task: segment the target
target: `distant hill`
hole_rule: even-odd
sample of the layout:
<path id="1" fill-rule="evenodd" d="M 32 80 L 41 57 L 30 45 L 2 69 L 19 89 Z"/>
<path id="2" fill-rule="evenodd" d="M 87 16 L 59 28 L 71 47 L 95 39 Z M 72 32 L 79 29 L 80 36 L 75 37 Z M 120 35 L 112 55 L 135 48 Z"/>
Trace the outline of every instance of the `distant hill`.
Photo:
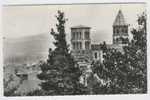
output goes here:
<path id="1" fill-rule="evenodd" d="M 13 64 L 21 63 L 19 64 L 24 63 L 29 63 L 36 62 L 40 60 L 44 60 L 46 59 L 48 54 L 48 50 L 50 47 L 54 47 L 52 43 L 52 41 L 53 41 L 51 36 L 49 35 L 51 34 L 41 34 L 32 36 L 17 38 L 13 39 L 5 38 L 3 44 L 3 52 L 4 60 L 4 64 L 10 64 L 15 63 Z"/>
<path id="2" fill-rule="evenodd" d="M 102 43 L 103 43 L 104 40 L 107 44 L 111 44 L 112 42 L 112 34 L 110 33 L 106 33 L 106 32 L 102 30 L 98 30 L 98 31 L 91 32 L 91 40 L 92 44 L 97 43 L 95 44 L 99 43 L 97 44 Z"/>
<path id="3" fill-rule="evenodd" d="M 51 48 L 49 47 L 54 48 L 53 41 L 54 41 L 51 35 L 47 33 L 48 34 L 44 33 L 43 34 L 39 34 L 37 35 L 24 37 L 18 38 L 4 38 L 3 46 L 4 64 L 19 64 L 32 63 L 37 62 L 41 60 L 45 60 L 47 58 L 48 54 L 48 49 Z M 108 35 L 105 32 L 101 31 L 97 31 L 95 32 L 91 32 L 91 42 L 94 43 L 102 43 L 103 41 L 110 42 L 105 40 L 111 39 L 112 36 Z M 71 37 L 67 36 L 68 43 L 70 43 L 70 38 Z"/>

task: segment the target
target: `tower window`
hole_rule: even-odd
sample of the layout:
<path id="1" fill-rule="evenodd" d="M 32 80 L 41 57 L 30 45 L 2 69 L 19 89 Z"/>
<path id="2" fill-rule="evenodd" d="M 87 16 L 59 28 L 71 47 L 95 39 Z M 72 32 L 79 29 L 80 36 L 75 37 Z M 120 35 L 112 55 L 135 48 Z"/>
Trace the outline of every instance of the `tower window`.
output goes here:
<path id="1" fill-rule="evenodd" d="M 125 33 L 128 33 L 128 29 L 127 30 L 126 28 Z"/>
<path id="2" fill-rule="evenodd" d="M 123 33 L 125 33 L 125 29 L 123 27 L 122 32 Z"/>
<path id="3" fill-rule="evenodd" d="M 115 33 L 115 29 L 113 29 L 113 33 Z"/>
<path id="4" fill-rule="evenodd" d="M 119 33 L 119 29 L 116 29 L 116 33 Z"/>

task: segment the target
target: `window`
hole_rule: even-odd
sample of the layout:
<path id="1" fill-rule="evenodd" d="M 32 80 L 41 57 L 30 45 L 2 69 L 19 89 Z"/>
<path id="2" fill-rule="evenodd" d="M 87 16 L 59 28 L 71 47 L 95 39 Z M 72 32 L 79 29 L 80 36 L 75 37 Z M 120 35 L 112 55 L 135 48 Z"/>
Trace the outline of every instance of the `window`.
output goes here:
<path id="1" fill-rule="evenodd" d="M 95 52 L 94 55 L 95 59 L 97 59 L 97 52 Z"/>
<path id="2" fill-rule="evenodd" d="M 75 39 L 75 32 L 73 32 L 72 35 L 72 39 Z"/>
<path id="3" fill-rule="evenodd" d="M 126 28 L 125 33 L 128 33 L 128 29 L 127 30 Z"/>
<path id="4" fill-rule="evenodd" d="M 125 33 L 125 29 L 123 27 L 122 29 L 122 33 Z"/>
<path id="5" fill-rule="evenodd" d="M 82 38 L 81 33 L 82 32 L 79 32 L 80 40 Z"/>
<path id="6" fill-rule="evenodd" d="M 74 32 L 74 39 L 78 39 L 78 33 L 76 32 Z"/>
<path id="7" fill-rule="evenodd" d="M 119 33 L 119 29 L 116 29 L 116 32 Z"/>
<path id="8" fill-rule="evenodd" d="M 116 38 L 116 43 L 120 42 L 119 41 L 119 38 Z"/>
<path id="9" fill-rule="evenodd" d="M 74 43 L 74 49 L 77 49 L 77 45 L 78 44 Z"/>
<path id="10" fill-rule="evenodd" d="M 78 49 L 82 49 L 82 43 L 81 42 L 77 42 L 78 46 Z"/>
<path id="11" fill-rule="evenodd" d="M 90 43 L 89 42 L 85 42 L 85 49 L 89 49 Z"/>
<path id="12" fill-rule="evenodd" d="M 75 43 L 73 43 L 73 49 L 75 49 Z"/>
<path id="13" fill-rule="evenodd" d="M 78 32 L 76 32 L 76 39 L 78 39 Z"/>
<path id="14" fill-rule="evenodd" d="M 77 41 L 77 49 L 79 49 L 79 43 Z"/>
<path id="15" fill-rule="evenodd" d="M 89 32 L 87 32 L 89 31 L 85 32 L 85 39 L 89 39 Z"/>
<path id="16" fill-rule="evenodd" d="M 80 43 L 80 49 L 82 49 L 82 43 L 80 41 L 79 45 Z"/>
<path id="17" fill-rule="evenodd" d="M 115 33 L 115 28 L 113 28 L 113 33 Z"/>

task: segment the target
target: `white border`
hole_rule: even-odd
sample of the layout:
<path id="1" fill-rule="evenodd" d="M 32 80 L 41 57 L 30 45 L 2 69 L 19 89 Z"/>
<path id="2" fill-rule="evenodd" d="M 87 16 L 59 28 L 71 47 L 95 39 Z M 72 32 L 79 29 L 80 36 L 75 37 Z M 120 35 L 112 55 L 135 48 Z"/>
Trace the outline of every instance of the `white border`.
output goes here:
<path id="1" fill-rule="evenodd" d="M 64 4 L 68 3 L 66 4 L 73 3 L 105 3 L 120 2 L 145 2 L 148 0 L 100 0 L 102 1 L 98 0 L 4 0 L 1 2 L 5 5 L 9 5 L 24 4 L 59 4 L 57 3 L 62 4 L 66 3 Z"/>
<path id="2" fill-rule="evenodd" d="M 102 1 L 96 0 L 4 0 L 0 0 L 0 9 L 2 5 L 16 5 L 33 4 L 64 4 L 81 3 L 111 3 L 124 2 L 128 3 L 139 2 L 145 2 L 147 3 L 147 7 L 148 23 L 147 27 L 148 31 L 147 38 L 147 51 L 148 57 L 147 61 L 148 75 L 148 81 L 149 79 L 150 81 L 149 75 L 150 67 L 149 69 L 150 61 L 149 62 L 150 54 L 150 50 L 149 45 L 150 33 L 149 35 L 150 29 L 149 30 L 150 25 L 149 22 L 150 22 L 149 18 L 150 10 L 150 2 L 149 2 L 145 0 L 110 0 L 100 0 Z M 0 97 L 0 100 L 10 100 L 8 99 L 15 100 L 52 100 L 50 99 L 55 100 L 78 100 L 76 99 L 85 100 L 92 100 L 90 99 L 96 100 L 100 100 L 98 99 L 105 100 L 121 100 L 119 99 L 126 100 L 148 100 L 150 98 L 149 91 L 148 94 L 140 95 L 141 94 L 127 95 L 101 95 L 83 96 L 49 96 L 39 97 L 41 96 L 34 97 L 36 96 L 28 97 Z M 0 95 L 3 96 L 3 68 L 2 61 L 3 63 L 2 56 L 2 34 L 1 21 L 2 21 L 0 18 Z M 149 80 L 148 82 L 148 91 L 150 90 L 149 86 Z M 1 8 L 0 10 L 0 17 L 1 15 Z"/>

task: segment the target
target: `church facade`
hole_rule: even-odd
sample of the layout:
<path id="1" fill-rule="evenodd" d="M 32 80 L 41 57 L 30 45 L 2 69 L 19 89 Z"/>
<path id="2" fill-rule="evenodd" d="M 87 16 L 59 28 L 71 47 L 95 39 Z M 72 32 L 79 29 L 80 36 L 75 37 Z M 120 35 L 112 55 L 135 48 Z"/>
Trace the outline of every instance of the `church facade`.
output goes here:
<path id="1" fill-rule="evenodd" d="M 102 64 L 103 60 L 103 52 L 100 44 L 91 44 L 91 36 L 90 38 L 91 32 L 91 27 L 86 26 L 82 25 L 78 25 L 78 26 L 71 27 L 71 48 L 72 54 L 77 62 L 78 62 L 80 66 L 86 66 L 90 65 L 93 61 L 100 61 Z M 113 43 L 106 46 L 109 48 L 113 48 L 118 50 L 122 50 L 122 47 L 128 45 L 129 38 L 128 31 L 128 25 L 125 20 L 124 16 L 121 10 L 119 10 L 114 22 L 112 26 L 113 30 Z"/>

